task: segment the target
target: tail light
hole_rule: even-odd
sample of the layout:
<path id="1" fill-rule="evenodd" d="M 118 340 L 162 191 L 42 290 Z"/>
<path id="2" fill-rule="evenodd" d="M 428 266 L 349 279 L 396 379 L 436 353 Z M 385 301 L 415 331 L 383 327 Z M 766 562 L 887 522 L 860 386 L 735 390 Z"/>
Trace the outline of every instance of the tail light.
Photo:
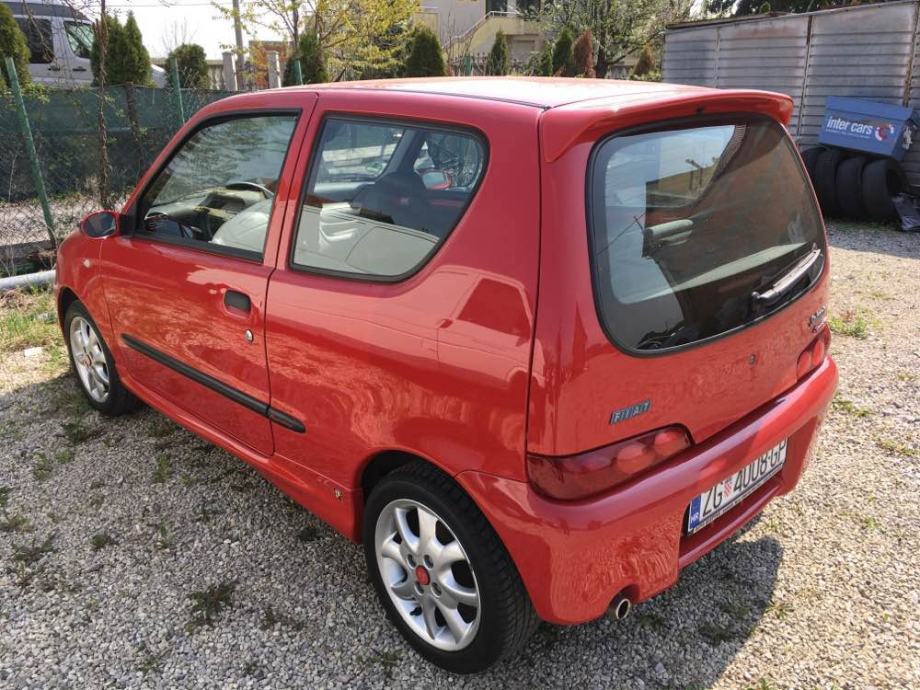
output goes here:
<path id="1" fill-rule="evenodd" d="M 796 369 L 797 377 L 800 379 L 819 366 L 824 360 L 829 349 L 830 341 L 830 330 L 825 326 L 818 335 L 799 356 Z"/>
<path id="2" fill-rule="evenodd" d="M 679 426 L 671 426 L 646 433 L 602 448 L 571 456 L 551 457 L 527 454 L 527 468 L 529 480 L 537 491 L 551 498 L 569 500 L 585 498 L 608 490 L 615 486 L 633 478 L 690 447 L 691 441 L 686 431 Z"/>

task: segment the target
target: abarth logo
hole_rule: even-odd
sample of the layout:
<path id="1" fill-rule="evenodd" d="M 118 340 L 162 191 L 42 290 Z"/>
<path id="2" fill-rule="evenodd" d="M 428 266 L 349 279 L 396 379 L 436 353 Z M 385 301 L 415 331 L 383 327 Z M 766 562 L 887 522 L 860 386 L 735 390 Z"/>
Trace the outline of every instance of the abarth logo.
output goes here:
<path id="1" fill-rule="evenodd" d="M 826 306 L 822 306 L 821 308 L 809 317 L 808 325 L 812 332 L 817 332 L 826 320 L 827 312 Z"/>
<path id="2" fill-rule="evenodd" d="M 651 403 L 650 399 L 624 408 L 612 411 L 609 422 L 611 425 L 622 422 L 644 413 L 650 409 Z"/>

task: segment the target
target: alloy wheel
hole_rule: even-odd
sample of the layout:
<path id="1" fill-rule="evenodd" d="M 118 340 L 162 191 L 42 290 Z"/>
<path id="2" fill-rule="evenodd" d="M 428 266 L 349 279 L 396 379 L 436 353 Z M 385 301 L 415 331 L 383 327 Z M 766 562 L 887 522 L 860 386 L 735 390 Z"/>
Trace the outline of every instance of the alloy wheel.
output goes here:
<path id="1" fill-rule="evenodd" d="M 70 344 L 74 365 L 83 387 L 89 396 L 98 403 L 105 403 L 109 395 L 110 383 L 108 365 L 101 341 L 93 326 L 84 318 L 76 315 L 72 320 L 70 326 Z"/>
<path id="2" fill-rule="evenodd" d="M 375 533 L 375 550 L 379 572 L 394 607 L 410 629 L 424 641 L 443 651 L 457 651 L 466 647 L 475 639 L 481 616 L 480 594 L 473 569 L 465 550 L 444 520 L 428 507 L 414 500 L 400 499 L 389 503 L 378 515 Z"/>

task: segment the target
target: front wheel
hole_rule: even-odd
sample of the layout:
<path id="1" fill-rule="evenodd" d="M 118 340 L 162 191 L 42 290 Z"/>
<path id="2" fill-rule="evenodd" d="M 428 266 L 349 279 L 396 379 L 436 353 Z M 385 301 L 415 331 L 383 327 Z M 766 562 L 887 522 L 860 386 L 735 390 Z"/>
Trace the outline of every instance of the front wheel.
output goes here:
<path id="1" fill-rule="evenodd" d="M 496 534 L 473 502 L 450 478 L 431 466 L 420 463 L 408 465 L 385 476 L 369 495 L 364 516 L 364 545 L 368 569 L 379 597 L 391 621 L 418 652 L 434 664 L 459 674 L 481 671 L 520 649 L 539 622 L 515 567 Z"/>
<path id="2" fill-rule="evenodd" d="M 72 367 L 76 373 L 80 388 L 90 405 L 104 414 L 116 416 L 135 409 L 140 403 L 121 383 L 110 351 L 85 307 L 79 302 L 74 302 L 67 309 L 64 320 L 64 330 Z"/>

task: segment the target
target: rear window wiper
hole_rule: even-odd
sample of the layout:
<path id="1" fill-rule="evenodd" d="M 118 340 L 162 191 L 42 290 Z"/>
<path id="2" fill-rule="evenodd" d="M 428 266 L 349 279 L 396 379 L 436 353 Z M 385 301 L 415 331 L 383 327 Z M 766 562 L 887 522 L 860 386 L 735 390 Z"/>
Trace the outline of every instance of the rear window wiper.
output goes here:
<path id="1" fill-rule="evenodd" d="M 752 294 L 752 302 L 758 306 L 767 306 L 776 302 L 787 293 L 804 277 L 811 271 L 822 254 L 821 249 L 813 245 L 813 249 L 792 265 L 789 269 L 782 273 L 763 291 L 756 290 Z"/>

